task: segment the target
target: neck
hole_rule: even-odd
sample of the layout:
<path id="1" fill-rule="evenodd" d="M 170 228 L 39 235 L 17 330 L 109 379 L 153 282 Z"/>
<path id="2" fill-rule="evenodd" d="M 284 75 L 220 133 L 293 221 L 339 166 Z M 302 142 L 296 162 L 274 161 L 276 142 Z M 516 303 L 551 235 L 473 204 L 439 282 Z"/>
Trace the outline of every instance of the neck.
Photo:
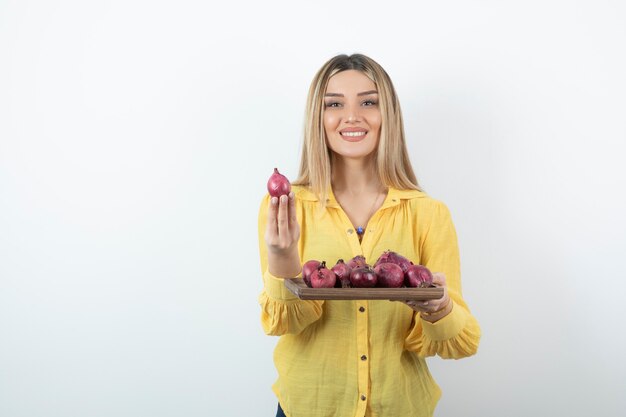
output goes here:
<path id="1" fill-rule="evenodd" d="M 333 164 L 332 179 L 332 185 L 334 193 L 338 193 L 356 195 L 367 193 L 379 192 L 384 188 L 376 174 L 374 158 L 350 159 L 337 156 Z"/>

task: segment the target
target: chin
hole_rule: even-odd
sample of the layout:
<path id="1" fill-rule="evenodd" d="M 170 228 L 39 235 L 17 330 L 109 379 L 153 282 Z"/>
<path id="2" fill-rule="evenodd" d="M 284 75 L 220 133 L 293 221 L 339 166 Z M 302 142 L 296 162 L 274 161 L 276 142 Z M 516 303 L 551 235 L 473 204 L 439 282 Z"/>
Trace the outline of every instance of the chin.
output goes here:
<path id="1" fill-rule="evenodd" d="M 366 158 L 372 155 L 374 151 L 364 152 L 340 152 L 334 151 L 337 157 L 348 159 L 361 159 Z"/>
<path id="2" fill-rule="evenodd" d="M 351 143 L 349 144 L 339 144 L 339 146 L 330 146 L 331 151 L 335 154 L 340 157 L 353 159 L 364 158 L 375 152 L 375 148 L 368 144 L 362 143 Z"/>

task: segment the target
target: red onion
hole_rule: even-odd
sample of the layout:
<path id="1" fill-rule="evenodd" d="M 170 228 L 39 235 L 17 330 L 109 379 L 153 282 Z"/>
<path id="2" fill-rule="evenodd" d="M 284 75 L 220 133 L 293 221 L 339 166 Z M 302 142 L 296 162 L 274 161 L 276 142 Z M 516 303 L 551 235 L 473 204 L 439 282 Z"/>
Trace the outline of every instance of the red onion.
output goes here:
<path id="1" fill-rule="evenodd" d="M 288 179 L 284 175 L 280 174 L 277 168 L 274 168 L 274 173 L 270 177 L 267 183 L 267 187 L 269 194 L 273 197 L 279 197 L 283 195 L 288 195 L 291 189 L 290 183 Z"/>
<path id="2" fill-rule="evenodd" d="M 365 267 L 369 265 L 366 263 L 366 259 L 365 257 L 361 255 L 357 255 L 350 260 L 347 265 L 352 269 L 355 269 L 361 267 Z"/>
<path id="3" fill-rule="evenodd" d="M 396 264 L 390 263 L 381 263 L 374 267 L 374 270 L 378 278 L 378 286 L 382 287 L 397 288 L 402 286 L 404 282 L 405 277 L 401 267 Z"/>
<path id="4" fill-rule="evenodd" d="M 324 260 L 318 267 L 311 275 L 311 286 L 314 288 L 334 288 L 336 281 L 336 277 L 335 273 L 331 270 L 326 268 L 326 264 Z"/>
<path id="5" fill-rule="evenodd" d="M 377 280 L 377 275 L 371 267 L 367 266 L 368 267 L 359 267 L 352 270 L 350 277 L 350 281 L 353 287 L 364 288 L 368 288 L 376 286 Z"/>
<path id="6" fill-rule="evenodd" d="M 406 273 L 408 267 L 413 264 L 410 260 L 394 251 L 387 250 L 379 257 L 374 266 L 383 263 L 392 263 L 396 264 L 401 267 L 403 273 Z"/>
<path id="7" fill-rule="evenodd" d="M 424 266 L 420 265 L 410 265 L 407 270 L 405 274 L 405 283 L 407 287 L 417 287 L 424 288 L 432 286 L 433 278 L 432 274 L 428 268 Z"/>
<path id="8" fill-rule="evenodd" d="M 345 288 L 350 286 L 350 278 L 351 268 L 345 263 L 343 259 L 339 259 L 335 265 L 330 269 L 335 273 L 337 277 L 337 282 L 335 286 Z"/>
<path id="9" fill-rule="evenodd" d="M 310 278 L 312 273 L 317 269 L 320 264 L 320 262 L 316 260 L 310 260 L 306 262 L 305 263 L 302 268 L 302 274 L 304 281 L 305 282 L 307 286 L 311 287 L 311 283 Z"/>

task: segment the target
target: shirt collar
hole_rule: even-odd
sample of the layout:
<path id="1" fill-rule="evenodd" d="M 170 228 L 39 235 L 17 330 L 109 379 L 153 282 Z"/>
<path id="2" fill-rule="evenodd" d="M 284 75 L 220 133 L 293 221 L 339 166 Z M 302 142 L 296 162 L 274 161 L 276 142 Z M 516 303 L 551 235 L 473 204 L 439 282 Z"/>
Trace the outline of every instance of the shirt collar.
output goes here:
<path id="1" fill-rule="evenodd" d="M 406 200 L 416 198 L 421 198 L 426 197 L 426 192 L 415 190 L 401 190 L 391 187 L 390 188 L 381 208 L 385 208 L 395 206 L 400 204 L 402 200 Z M 308 188 L 301 186 L 293 186 L 294 193 L 298 199 L 305 201 L 319 201 L 318 197 Z M 339 204 L 335 198 L 333 191 L 331 189 L 327 198 L 327 207 L 340 208 Z"/>

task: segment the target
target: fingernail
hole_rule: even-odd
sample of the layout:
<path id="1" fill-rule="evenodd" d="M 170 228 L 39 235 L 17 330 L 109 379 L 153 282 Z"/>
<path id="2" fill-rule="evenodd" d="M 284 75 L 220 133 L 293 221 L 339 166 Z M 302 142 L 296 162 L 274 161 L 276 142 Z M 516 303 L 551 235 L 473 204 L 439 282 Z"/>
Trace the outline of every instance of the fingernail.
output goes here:
<path id="1" fill-rule="evenodd" d="M 271 199 L 271 203 L 274 205 L 276 205 L 278 202 L 278 198 L 276 197 L 272 197 Z"/>
<path id="2" fill-rule="evenodd" d="M 295 196 L 294 192 L 293 191 L 289 193 L 289 199 L 293 200 Z"/>
<path id="3" fill-rule="evenodd" d="M 281 203 L 286 203 L 287 201 L 287 196 L 285 195 L 283 195 L 279 198 L 281 199 Z"/>

